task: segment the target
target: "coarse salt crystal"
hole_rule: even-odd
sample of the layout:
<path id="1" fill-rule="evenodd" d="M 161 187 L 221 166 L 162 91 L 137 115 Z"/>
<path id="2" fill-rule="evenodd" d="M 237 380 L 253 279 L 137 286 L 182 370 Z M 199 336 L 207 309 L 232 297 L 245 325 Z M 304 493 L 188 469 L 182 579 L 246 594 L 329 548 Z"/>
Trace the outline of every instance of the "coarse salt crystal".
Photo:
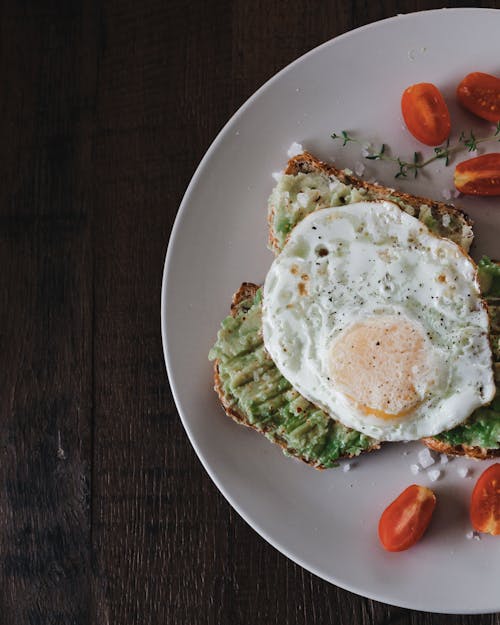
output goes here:
<path id="1" fill-rule="evenodd" d="M 448 189 L 443 189 L 442 191 L 442 195 L 444 199 L 448 200 L 452 198 L 451 191 Z M 444 217 L 446 216 L 449 220 L 449 215 L 444 215 L 443 218 L 443 225 L 445 225 L 444 222 Z"/>
<path id="2" fill-rule="evenodd" d="M 302 192 L 297 194 L 297 200 L 300 206 L 305 208 L 307 205 L 308 201 L 308 197 L 306 193 L 305 193 Z"/>
<path id="3" fill-rule="evenodd" d="M 418 460 L 420 464 L 424 469 L 429 467 L 435 463 L 435 460 L 433 456 L 428 448 L 423 448 L 418 454 Z"/>
<path id="4" fill-rule="evenodd" d="M 481 534 L 475 530 L 471 530 L 465 535 L 465 539 L 466 537 L 468 541 L 469 540 L 472 538 L 475 540 L 481 540 Z"/>
<path id="5" fill-rule="evenodd" d="M 469 540 L 473 538 L 474 539 L 479 541 L 480 539 L 481 541 L 481 537 L 480 533 L 474 530 L 471 530 L 466 533 L 466 538 Z"/>
<path id="6" fill-rule="evenodd" d="M 410 470 L 413 475 L 415 475 L 419 473 L 420 472 L 420 468 L 418 464 L 413 464 L 411 465 L 410 466 Z"/>
<path id="7" fill-rule="evenodd" d="M 361 155 L 365 158 L 372 155 L 372 146 L 370 143 L 366 143 L 362 145 Z"/>
<path id="8" fill-rule="evenodd" d="M 462 467 L 458 467 L 457 472 L 460 477 L 465 478 L 469 475 L 469 469 L 470 468 L 461 466 Z"/>
<path id="9" fill-rule="evenodd" d="M 343 465 L 343 472 L 347 472 L 350 471 L 351 467 L 352 466 L 348 463 L 347 463 Z"/>
<path id="10" fill-rule="evenodd" d="M 293 142 L 290 146 L 287 152 L 288 158 L 292 158 L 304 152 L 302 145 L 296 142 Z"/>
<path id="11" fill-rule="evenodd" d="M 442 217 L 442 224 L 446 229 L 450 224 L 451 218 L 449 214 L 445 213 Z"/>
<path id="12" fill-rule="evenodd" d="M 433 482 L 438 480 L 441 475 L 441 471 L 437 469 L 432 470 L 428 471 L 428 475 L 429 479 Z"/>
<path id="13" fill-rule="evenodd" d="M 360 162 L 356 162 L 355 167 L 355 172 L 357 176 L 362 176 L 365 170 L 365 166 L 364 164 Z"/>
<path id="14" fill-rule="evenodd" d="M 447 464 L 449 461 L 449 459 L 447 455 L 445 454 L 441 454 L 440 459 L 440 463 L 443 464 Z"/>

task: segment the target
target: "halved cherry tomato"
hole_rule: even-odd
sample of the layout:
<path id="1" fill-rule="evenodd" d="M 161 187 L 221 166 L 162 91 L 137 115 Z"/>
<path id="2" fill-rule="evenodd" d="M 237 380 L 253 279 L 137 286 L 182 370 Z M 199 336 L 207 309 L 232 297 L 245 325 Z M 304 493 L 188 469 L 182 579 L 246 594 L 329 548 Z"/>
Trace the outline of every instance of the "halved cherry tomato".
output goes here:
<path id="1" fill-rule="evenodd" d="M 419 141 L 430 146 L 436 146 L 442 144 L 449 136 L 451 127 L 449 111 L 444 99 L 438 88 L 430 83 L 418 83 L 407 88 L 403 93 L 401 103 L 402 114 L 409 132 Z"/>
<path id="2" fill-rule="evenodd" d="M 500 195 L 500 153 L 492 153 L 479 156 L 460 163 L 456 166 L 454 176 L 454 183 L 456 188 L 461 192 L 465 194 L 472 195 L 493 196 Z"/>
<path id="3" fill-rule="evenodd" d="M 436 498 L 432 490 L 415 484 L 410 486 L 399 495 L 385 510 L 380 518 L 378 530 L 380 540 L 385 549 L 393 552 L 406 550 L 420 539 L 430 522 L 436 503 Z"/>
<path id="4" fill-rule="evenodd" d="M 475 486 L 472 494 L 470 512 L 471 521 L 474 529 L 480 532 L 489 533 L 493 535 L 500 535 L 500 463 L 496 463 L 485 470 L 479 478 Z"/>
<path id="5" fill-rule="evenodd" d="M 484 73 L 478 72 L 474 72 L 467 75 L 460 83 L 457 88 L 457 97 L 460 103 L 467 109 L 476 115 L 484 119 L 492 122 L 496 122 L 500 121 L 500 78 Z"/>

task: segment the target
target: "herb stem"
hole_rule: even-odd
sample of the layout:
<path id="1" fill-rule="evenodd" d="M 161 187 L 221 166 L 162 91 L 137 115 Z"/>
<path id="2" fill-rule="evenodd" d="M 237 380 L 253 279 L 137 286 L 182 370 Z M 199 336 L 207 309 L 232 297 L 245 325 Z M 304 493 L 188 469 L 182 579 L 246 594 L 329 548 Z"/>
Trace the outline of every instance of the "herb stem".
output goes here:
<path id="1" fill-rule="evenodd" d="M 469 152 L 475 151 L 480 144 L 493 141 L 500 141 L 500 122 L 498 122 L 494 130 L 493 134 L 483 137 L 477 138 L 471 129 L 468 135 L 462 131 L 455 145 L 450 146 L 449 139 L 445 145 L 434 148 L 434 154 L 428 158 L 424 160 L 419 152 L 415 152 L 411 161 L 405 160 L 400 157 L 395 157 L 388 153 L 387 145 L 383 144 L 378 152 L 362 154 L 367 160 L 384 160 L 397 164 L 399 169 L 395 175 L 396 178 L 405 177 L 411 172 L 416 178 L 419 170 L 440 159 L 444 159 L 447 167 L 450 163 L 450 158 L 454 155 L 466 150 Z M 349 143 L 354 143 L 362 146 L 364 152 L 367 152 L 366 142 L 350 135 L 347 131 L 343 130 L 340 135 L 332 132 L 331 139 L 342 139 L 342 148 Z"/>

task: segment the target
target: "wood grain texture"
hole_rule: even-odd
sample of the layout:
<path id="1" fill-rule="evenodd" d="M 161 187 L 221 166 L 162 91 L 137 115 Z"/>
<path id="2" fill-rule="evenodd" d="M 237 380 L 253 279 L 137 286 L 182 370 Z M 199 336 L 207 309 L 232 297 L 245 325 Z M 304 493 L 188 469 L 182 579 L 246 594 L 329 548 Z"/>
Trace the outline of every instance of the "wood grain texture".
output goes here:
<path id="1" fill-rule="evenodd" d="M 41 1 L 23 1 L 0 6 L 0 79 L 2 109 L 0 167 L 3 183 L 0 193 L 0 356 L 1 360 L 0 565 L 0 624 L 147 625 L 310 625 L 332 623 L 343 625 L 500 625 L 500 615 L 457 617 L 414 612 L 363 599 L 326 583 L 287 560 L 246 525 L 224 500 L 204 472 L 182 429 L 167 383 L 160 338 L 160 286 L 166 243 L 183 193 L 203 153 L 232 113 L 264 82 L 293 59 L 339 33 L 397 13 L 439 7 L 439 3 L 347 0 L 269 3 L 262 0 L 146 0 Z"/>
<path id="2" fill-rule="evenodd" d="M 3 182 L 0 197 L 0 291 L 3 297 L 0 312 L 1 396 L 0 419 L 2 435 L 0 471 L 0 622 L 5 623 L 83 623 L 88 619 L 90 600 L 90 495 L 92 411 L 91 328 L 92 288 L 89 210 L 85 200 L 86 163 L 81 158 L 86 148 L 86 105 L 90 87 L 80 55 L 82 15 L 78 5 L 61 11 L 47 6 L 35 14 L 26 7 L 14 6 L 2 10 L 2 53 L 0 57 L 0 79 L 2 107 L 0 174 Z"/>

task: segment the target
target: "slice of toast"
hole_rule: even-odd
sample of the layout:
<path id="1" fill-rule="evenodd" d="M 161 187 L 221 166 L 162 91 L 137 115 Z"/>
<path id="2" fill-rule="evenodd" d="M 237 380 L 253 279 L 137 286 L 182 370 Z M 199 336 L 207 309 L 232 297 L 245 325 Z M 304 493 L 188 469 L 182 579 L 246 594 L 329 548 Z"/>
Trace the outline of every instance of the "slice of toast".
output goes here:
<path id="1" fill-rule="evenodd" d="M 318 469 L 328 468 L 335 465 L 339 459 L 378 449 L 381 445 L 377 441 L 364 437 L 352 440 L 350 446 L 339 447 L 337 454 L 326 459 L 319 453 L 303 453 L 292 445 L 289 437 L 280 434 L 276 425 L 276 420 L 267 423 L 253 422 L 244 407 L 240 406 L 234 395 L 227 390 L 221 376 L 219 358 L 214 361 L 214 386 L 226 414 L 238 423 L 265 434 L 267 438 L 281 447 L 286 455 L 293 456 Z M 453 430 L 440 436 L 426 438 L 422 441 L 430 448 L 438 452 L 450 455 L 463 455 L 474 458 L 483 459 L 500 457 L 500 443 L 498 448 L 489 448 L 463 443 L 456 443 L 457 439 L 470 439 L 470 426 L 474 427 L 478 420 L 483 420 L 486 428 L 489 420 L 498 418 L 497 414 L 490 412 L 488 408 L 478 410 L 465 425 L 458 426 Z M 231 307 L 231 315 L 233 319 L 244 318 L 254 306 L 259 287 L 252 283 L 243 283 L 233 297 Z M 497 320 L 493 319 L 491 337 L 495 361 L 497 379 L 500 384 L 500 298 L 490 296 L 489 301 L 490 311 L 496 310 Z M 317 412 L 316 416 L 337 429 L 338 436 L 343 437 L 348 430 L 325 415 L 320 416 L 321 411 L 313 407 Z M 261 338 L 252 344 L 255 351 L 263 346 Z M 302 406 L 313 406 L 302 398 Z M 294 392 L 295 399 L 300 399 L 299 393 Z M 271 357 L 265 355 L 271 365 Z M 254 332 L 261 332 L 254 328 Z"/>
<path id="2" fill-rule="evenodd" d="M 281 251 L 293 227 L 304 217 L 311 212 L 324 207 L 337 206 L 356 201 L 390 200 L 397 204 L 406 212 L 418 218 L 436 234 L 453 240 L 467 252 L 473 240 L 472 222 L 467 215 L 452 205 L 408 194 L 377 184 L 363 181 L 355 177 L 347 170 L 341 170 L 318 159 L 307 151 L 289 160 L 283 176 L 279 180 L 269 200 L 268 212 L 269 234 L 269 248 L 277 254 Z"/>
<path id="3" fill-rule="evenodd" d="M 214 360 L 214 388 L 227 415 L 237 422 L 262 433 L 271 441 L 279 445 L 286 455 L 292 456 L 318 469 L 323 469 L 338 465 L 338 459 L 353 457 L 379 448 L 379 442 L 344 426 L 330 418 L 327 414 L 303 398 L 281 375 L 263 346 L 261 326 L 261 302 L 258 285 L 244 282 L 233 297 L 230 317 L 223 321 L 216 343 L 209 357 Z"/>

